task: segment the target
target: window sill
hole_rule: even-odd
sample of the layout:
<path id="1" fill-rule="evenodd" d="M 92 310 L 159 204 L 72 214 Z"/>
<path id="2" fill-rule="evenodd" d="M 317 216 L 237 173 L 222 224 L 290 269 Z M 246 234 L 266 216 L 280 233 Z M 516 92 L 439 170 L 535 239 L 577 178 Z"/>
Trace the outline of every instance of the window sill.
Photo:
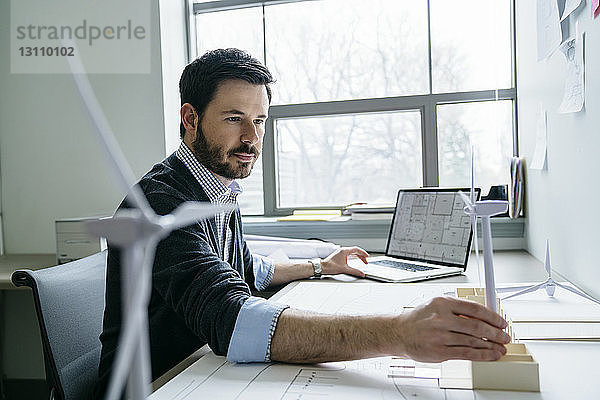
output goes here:
<path id="1" fill-rule="evenodd" d="M 303 239 L 319 239 L 332 242 L 344 246 L 359 246 L 368 251 L 377 252 L 384 252 L 390 227 L 391 220 L 357 220 L 335 221 L 277 221 L 277 217 L 243 217 L 244 229 L 244 234 L 284 237 Z M 511 219 L 507 217 L 501 217 L 491 219 L 494 250 L 520 249 L 524 248 L 525 218 Z M 478 233 L 481 238 L 481 230 L 479 225 Z"/>

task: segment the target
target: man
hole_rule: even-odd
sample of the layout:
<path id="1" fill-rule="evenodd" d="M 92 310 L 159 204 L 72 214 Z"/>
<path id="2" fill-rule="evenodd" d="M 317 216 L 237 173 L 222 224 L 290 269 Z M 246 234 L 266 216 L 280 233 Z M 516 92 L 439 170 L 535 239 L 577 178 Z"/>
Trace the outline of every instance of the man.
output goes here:
<path id="1" fill-rule="evenodd" d="M 347 258 L 354 255 L 366 262 L 367 253 L 359 248 L 341 248 L 320 263 L 274 264 L 267 259 L 251 255 L 242 236 L 240 212 L 236 210 L 176 231 L 158 244 L 153 271 L 153 287 L 149 308 L 150 339 L 153 380 L 158 377 L 207 342 L 214 352 L 236 362 L 275 361 L 306 363 L 354 359 L 385 355 L 407 355 L 417 360 L 434 362 L 449 359 L 495 360 L 502 356 L 509 338 L 502 330 L 507 324 L 500 316 L 477 304 L 450 298 L 437 298 L 409 313 L 400 315 L 343 317 L 298 311 L 251 296 L 249 284 L 258 290 L 315 275 L 344 273 L 363 277 L 363 272 L 348 266 Z M 184 201 L 210 201 L 214 203 L 234 203 L 241 190 L 236 180 L 247 177 L 260 153 L 271 96 L 272 75 L 262 64 L 241 50 L 227 49 L 207 53 L 186 67 L 180 80 L 181 108 L 181 145 L 176 152 L 157 165 L 141 179 L 140 185 L 154 210 L 161 215 L 169 213 Z M 103 345 L 96 396 L 101 396 L 106 388 L 116 348 L 120 326 L 120 251 L 109 244 L 106 306 L 101 340 Z"/>

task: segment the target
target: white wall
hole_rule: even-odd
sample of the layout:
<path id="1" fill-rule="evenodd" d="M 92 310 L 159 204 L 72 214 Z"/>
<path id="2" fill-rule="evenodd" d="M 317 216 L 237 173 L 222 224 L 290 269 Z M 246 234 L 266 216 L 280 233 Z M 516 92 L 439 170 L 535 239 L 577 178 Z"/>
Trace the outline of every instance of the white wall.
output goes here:
<path id="1" fill-rule="evenodd" d="M 600 231 L 600 214 L 597 206 L 600 195 L 599 179 L 600 167 L 600 77 L 597 73 L 600 69 L 600 18 L 590 20 L 589 0 L 576 16 L 580 23 L 580 29 L 585 32 L 586 94 L 584 111 L 573 114 L 558 114 L 557 110 L 562 99 L 566 64 L 562 53 L 557 52 L 548 61 L 537 63 L 536 58 L 536 2 L 531 0 L 517 0 L 517 73 L 520 153 L 529 160 L 533 154 L 536 122 L 540 100 L 548 112 L 548 139 L 547 170 L 539 171 L 527 170 L 527 225 L 526 232 L 528 249 L 537 259 L 544 260 L 546 238 L 550 240 L 552 266 L 569 279 L 596 297 L 600 297 L 600 268 L 598 258 Z M 570 30 L 573 35 L 575 28 L 575 18 L 571 16 Z"/>
<path id="2" fill-rule="evenodd" d="M 0 94 L 0 150 L 4 238 L 6 253 L 55 253 L 54 220 L 62 218 L 112 214 L 123 194 L 112 182 L 108 165 L 100 152 L 70 76 L 66 75 L 25 75 L 11 74 L 9 52 L 10 0 L 0 0 Z M 90 75 L 90 81 L 124 152 L 136 175 L 140 176 L 165 156 L 165 144 L 158 0 L 151 0 L 151 74 L 102 74 Z"/>
<path id="3" fill-rule="evenodd" d="M 160 0 L 160 23 L 162 66 L 162 80 L 164 105 L 165 141 L 167 154 L 174 152 L 180 144 L 179 126 L 180 120 L 180 99 L 178 86 L 180 77 L 187 62 L 187 30 L 186 19 L 188 19 L 185 0 Z"/>

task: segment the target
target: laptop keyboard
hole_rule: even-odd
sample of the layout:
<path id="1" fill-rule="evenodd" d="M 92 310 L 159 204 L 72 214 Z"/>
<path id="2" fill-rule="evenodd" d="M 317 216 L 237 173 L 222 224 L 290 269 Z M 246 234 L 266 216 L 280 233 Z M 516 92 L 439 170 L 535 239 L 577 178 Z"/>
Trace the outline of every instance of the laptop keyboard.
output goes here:
<path id="1" fill-rule="evenodd" d="M 432 270 L 436 268 L 426 266 L 407 263 L 398 261 L 390 260 L 380 260 L 369 263 L 371 264 L 384 266 L 404 270 L 416 272 Z"/>

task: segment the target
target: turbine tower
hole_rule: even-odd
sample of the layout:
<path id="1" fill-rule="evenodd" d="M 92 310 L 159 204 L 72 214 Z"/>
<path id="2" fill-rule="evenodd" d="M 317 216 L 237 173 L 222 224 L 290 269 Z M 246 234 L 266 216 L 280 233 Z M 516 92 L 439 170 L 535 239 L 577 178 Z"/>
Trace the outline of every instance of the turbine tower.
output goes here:
<path id="1" fill-rule="evenodd" d="M 471 167 L 471 185 L 470 198 L 461 192 L 461 196 L 466 205 L 464 209 L 466 214 L 470 215 L 475 225 L 477 217 L 481 218 L 483 246 L 484 260 L 485 290 L 486 306 L 497 313 L 497 304 L 495 280 L 494 276 L 493 257 L 492 239 L 491 232 L 490 217 L 496 215 L 506 212 L 508 209 L 508 201 L 498 200 L 474 201 L 475 196 L 474 185 L 474 157 L 472 152 Z"/>

